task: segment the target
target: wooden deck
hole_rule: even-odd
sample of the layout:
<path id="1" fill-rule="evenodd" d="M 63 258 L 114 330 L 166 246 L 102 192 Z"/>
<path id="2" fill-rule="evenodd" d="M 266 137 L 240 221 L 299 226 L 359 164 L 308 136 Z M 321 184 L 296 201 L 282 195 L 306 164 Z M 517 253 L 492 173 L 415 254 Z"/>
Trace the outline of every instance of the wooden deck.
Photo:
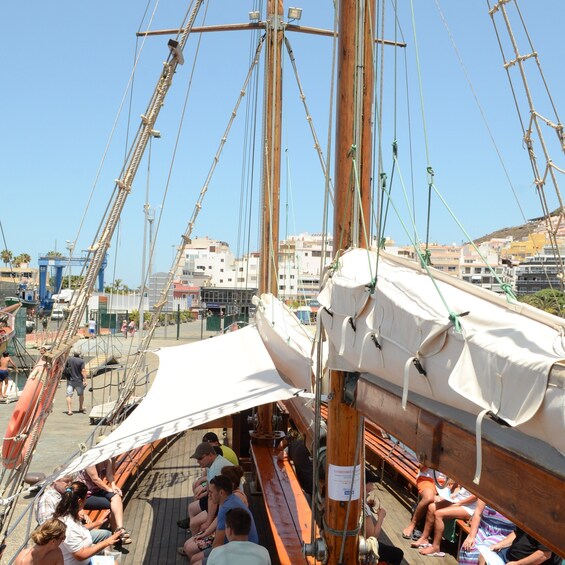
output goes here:
<path id="1" fill-rule="evenodd" d="M 176 521 L 187 516 L 187 506 L 191 492 L 192 481 L 199 475 L 200 469 L 195 460 L 188 458 L 202 437 L 202 431 L 186 433 L 168 448 L 131 495 L 125 510 L 124 524 L 131 533 L 133 543 L 123 547 L 121 564 L 126 565 L 147 565 L 159 563 L 161 565 L 187 563 L 186 559 L 179 555 L 176 550 L 186 539 L 185 533 L 177 527 Z"/>
<path id="2" fill-rule="evenodd" d="M 190 454 L 199 442 L 206 430 L 188 431 L 169 447 L 135 490 L 131 491 L 125 512 L 124 524 L 131 532 L 133 543 L 123 548 L 121 565 L 173 565 L 185 564 L 189 562 L 177 553 L 177 548 L 183 544 L 186 538 L 185 533 L 176 526 L 177 520 L 186 516 L 188 502 L 192 494 L 190 487 L 192 482 L 199 474 L 199 468 L 195 461 L 189 459 Z M 385 482 L 378 485 L 382 504 L 387 511 L 381 541 L 394 544 L 404 550 L 404 563 L 410 565 L 421 565 L 439 562 L 443 565 L 456 565 L 456 560 L 449 553 L 443 558 L 428 558 L 419 555 L 416 549 L 411 549 L 409 541 L 402 539 L 401 532 L 410 520 L 409 510 L 404 503 L 404 495 L 399 496 L 394 490 L 401 487 L 385 476 Z M 261 541 L 270 551 L 274 565 L 278 563 L 274 550 L 273 537 L 262 527 L 268 522 L 260 495 L 252 495 L 250 501 Z"/>

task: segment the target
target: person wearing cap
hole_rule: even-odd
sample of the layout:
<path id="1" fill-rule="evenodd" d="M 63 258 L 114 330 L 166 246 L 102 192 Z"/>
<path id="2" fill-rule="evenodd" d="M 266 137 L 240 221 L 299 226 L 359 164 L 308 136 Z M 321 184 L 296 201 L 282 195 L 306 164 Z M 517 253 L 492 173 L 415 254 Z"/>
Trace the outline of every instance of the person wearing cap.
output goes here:
<path id="1" fill-rule="evenodd" d="M 191 562 L 195 565 L 200 565 L 206 561 L 207 557 L 211 552 L 213 548 L 220 547 L 229 542 L 229 540 L 226 536 L 226 516 L 229 511 L 236 508 L 240 509 L 247 513 L 250 519 L 250 530 L 248 534 L 248 540 L 255 544 L 259 543 L 258 534 L 252 514 L 242 501 L 238 497 L 233 494 L 233 485 L 231 479 L 221 474 L 217 474 L 210 482 L 209 490 L 210 502 L 215 504 L 219 509 L 217 519 L 217 523 L 204 531 L 200 536 L 187 540 L 182 548 L 179 548 L 179 553 L 191 557 Z M 203 547 L 199 546 L 199 539 L 205 539 L 213 533 L 213 542 L 207 547 Z M 180 551 L 180 549 L 184 549 L 184 553 Z"/>
<path id="2" fill-rule="evenodd" d="M 69 416 L 73 414 L 71 406 L 72 397 L 76 389 L 79 400 L 79 413 L 86 413 L 84 406 L 84 391 L 86 387 L 87 381 L 86 382 L 87 375 L 83 359 L 81 359 L 79 350 L 73 350 L 73 356 L 68 358 L 66 363 L 65 370 L 67 377 L 67 389 L 66 393 L 67 409 L 68 407 L 67 413 Z"/>
<path id="3" fill-rule="evenodd" d="M 210 501 L 207 488 L 195 493 L 195 500 L 189 504 L 189 524 L 191 532 L 195 532 L 199 530 L 208 528 L 212 523 L 215 517 L 218 505 Z M 195 459 L 204 471 L 203 477 L 207 484 L 217 475 L 221 473 L 221 469 L 226 466 L 232 466 L 232 463 L 226 459 L 223 455 L 218 455 L 212 444 L 205 442 L 201 442 L 196 448 L 190 458 Z M 200 486 L 204 486 L 202 482 Z"/>
<path id="4" fill-rule="evenodd" d="M 202 442 L 206 442 L 216 446 L 220 447 L 223 456 L 235 466 L 239 465 L 238 455 L 228 446 L 220 443 L 217 434 L 213 432 L 208 432 L 202 437 Z"/>

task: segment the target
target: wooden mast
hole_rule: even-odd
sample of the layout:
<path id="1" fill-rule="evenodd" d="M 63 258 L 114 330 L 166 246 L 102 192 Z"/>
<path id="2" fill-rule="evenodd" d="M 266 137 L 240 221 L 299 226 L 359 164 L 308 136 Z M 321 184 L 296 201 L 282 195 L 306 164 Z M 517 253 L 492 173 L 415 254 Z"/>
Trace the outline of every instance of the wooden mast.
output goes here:
<path id="1" fill-rule="evenodd" d="M 367 246 L 365 227 L 369 225 L 371 165 L 371 107 L 373 87 L 372 54 L 372 40 L 365 40 L 372 31 L 373 0 L 341 0 L 339 10 L 338 113 L 337 118 L 334 217 L 334 255 L 338 258 L 341 251 L 350 247 Z M 358 527 L 362 504 L 362 486 L 364 479 L 363 445 L 364 439 L 362 418 L 345 396 L 346 384 L 355 381 L 356 375 L 339 371 L 331 371 L 328 413 L 325 526 L 324 530 L 330 565 L 358 562 Z M 359 180 L 359 199 L 357 194 L 356 176 Z M 353 494 L 349 495 L 350 485 L 354 486 Z"/>
<path id="2" fill-rule="evenodd" d="M 262 220 L 261 247 L 259 271 L 259 294 L 268 293 L 278 296 L 278 258 L 279 236 L 281 137 L 282 105 L 282 66 L 281 62 L 283 35 L 283 0 L 269 0 L 267 6 L 265 80 L 265 101 L 262 184 Z M 265 405 L 258 408 L 259 430 L 269 433 L 272 429 L 272 405 Z"/>

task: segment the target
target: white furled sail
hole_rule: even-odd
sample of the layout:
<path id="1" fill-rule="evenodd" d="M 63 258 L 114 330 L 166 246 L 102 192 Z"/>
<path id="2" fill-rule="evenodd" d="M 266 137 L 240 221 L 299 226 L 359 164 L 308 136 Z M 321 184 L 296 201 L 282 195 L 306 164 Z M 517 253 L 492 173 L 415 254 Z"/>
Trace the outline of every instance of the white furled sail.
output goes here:
<path id="1" fill-rule="evenodd" d="M 257 306 L 256 317 L 257 328 L 265 346 L 279 372 L 286 382 L 306 391 L 312 391 L 314 364 L 312 360 L 312 347 L 313 341 L 298 318 L 290 309 L 271 294 L 262 294 L 260 298 L 254 297 L 254 302 Z"/>
<path id="2" fill-rule="evenodd" d="M 327 272 L 319 300 L 322 307 L 318 314 L 329 343 L 329 369 L 370 373 L 402 387 L 404 403 L 411 392 L 475 414 L 487 409 L 524 433 L 540 439 L 565 454 L 565 371 L 562 364 L 565 357 L 564 320 L 520 303 L 508 303 L 504 297 L 431 269 L 431 275 L 417 264 L 385 253 L 354 249 L 343 254 L 335 268 Z"/>

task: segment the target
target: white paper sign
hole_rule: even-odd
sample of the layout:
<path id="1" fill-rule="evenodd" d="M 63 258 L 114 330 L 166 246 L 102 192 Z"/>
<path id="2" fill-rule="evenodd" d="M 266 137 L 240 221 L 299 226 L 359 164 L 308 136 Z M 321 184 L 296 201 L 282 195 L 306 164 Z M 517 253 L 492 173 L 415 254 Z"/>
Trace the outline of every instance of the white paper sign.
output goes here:
<path id="1" fill-rule="evenodd" d="M 330 464 L 328 475 L 328 495 L 330 499 L 338 501 L 358 500 L 360 497 L 360 465 L 352 466 L 338 466 Z"/>

